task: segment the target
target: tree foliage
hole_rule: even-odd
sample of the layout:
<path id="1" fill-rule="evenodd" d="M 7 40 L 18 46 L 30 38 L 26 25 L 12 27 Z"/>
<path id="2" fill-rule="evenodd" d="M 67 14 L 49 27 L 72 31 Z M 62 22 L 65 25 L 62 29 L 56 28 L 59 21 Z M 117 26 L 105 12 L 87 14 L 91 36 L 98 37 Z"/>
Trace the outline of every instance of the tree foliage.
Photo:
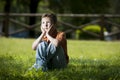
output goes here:
<path id="1" fill-rule="evenodd" d="M 109 0 L 103 0 L 97 1 L 99 0 L 73 0 L 75 1 L 71 0 L 49 0 L 49 4 L 50 2 L 49 7 L 49 8 L 56 12 L 64 12 L 77 13 L 77 14 L 80 13 L 78 14 L 85 13 L 103 13 L 108 12 L 109 4 Z"/>
<path id="2" fill-rule="evenodd" d="M 104 13 L 108 13 L 109 11 L 110 6 L 109 1 L 110 0 L 10 0 L 11 2 L 10 12 L 15 13 L 38 13 L 36 12 L 42 13 L 47 11 L 48 12 L 53 12 L 57 14 L 58 13 L 67 13 L 80 14 L 99 13 L 97 14 L 102 13 L 102 14 Z M 78 26 L 79 25 L 82 23 L 86 23 L 84 22 L 89 21 L 89 19 L 83 18 L 79 19 L 81 18 L 59 18 L 62 19 L 64 21 L 65 21 L 69 22 Z M 36 21 L 35 17 L 29 17 L 31 18 L 24 19 L 25 22 L 26 20 L 29 25 L 33 25 Z M 6 0 L 0 0 L 0 12 L 3 12 L 4 11 L 5 3 Z M 34 35 L 34 31 L 30 32 L 30 35 L 33 36 L 35 36 L 31 34 L 33 33 Z M 64 26 L 63 29 L 66 29 Z"/>
<path id="3" fill-rule="evenodd" d="M 81 14 L 94 14 L 98 13 L 96 14 L 102 13 L 100 14 L 106 13 L 110 12 L 108 11 L 109 9 L 108 8 L 110 7 L 109 2 L 109 0 L 99 0 L 101 1 L 97 0 L 73 0 L 75 1 L 71 0 L 49 0 L 49 8 L 53 11 L 57 13 L 66 13 Z M 82 19 L 74 18 L 73 18 L 71 22 L 75 23 L 75 24 L 79 25 L 80 22 L 78 22 Z M 83 18 L 82 21 L 85 20 L 83 21 L 88 21 Z"/>

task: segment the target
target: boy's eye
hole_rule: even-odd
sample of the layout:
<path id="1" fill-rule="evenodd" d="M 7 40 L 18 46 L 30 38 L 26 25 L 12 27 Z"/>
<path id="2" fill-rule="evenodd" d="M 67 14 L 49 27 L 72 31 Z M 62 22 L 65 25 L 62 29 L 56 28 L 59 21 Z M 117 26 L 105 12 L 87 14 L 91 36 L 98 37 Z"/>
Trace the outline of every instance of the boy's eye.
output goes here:
<path id="1" fill-rule="evenodd" d="M 50 25 L 50 22 L 46 22 L 49 23 Z"/>

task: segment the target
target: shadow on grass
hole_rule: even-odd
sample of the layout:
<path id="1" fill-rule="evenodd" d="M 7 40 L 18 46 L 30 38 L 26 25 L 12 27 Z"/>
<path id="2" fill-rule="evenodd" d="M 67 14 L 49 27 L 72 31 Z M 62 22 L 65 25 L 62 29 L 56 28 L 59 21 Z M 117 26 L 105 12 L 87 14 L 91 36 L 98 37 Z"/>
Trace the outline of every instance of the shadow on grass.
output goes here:
<path id="1" fill-rule="evenodd" d="M 120 66 L 118 65 L 110 65 L 110 62 L 103 60 L 86 60 L 88 59 L 84 60 L 76 59 L 71 59 L 69 65 L 67 66 L 69 67 L 61 71 L 54 71 L 54 77 L 55 77 L 59 80 L 119 80 L 120 78 Z"/>
<path id="2" fill-rule="evenodd" d="M 19 80 L 23 79 L 27 79 L 21 75 L 21 74 L 23 70 L 23 66 L 22 62 L 19 62 L 15 60 L 12 56 L 0 56 L 0 80 L 17 80 L 21 79 Z"/>
<path id="3" fill-rule="evenodd" d="M 101 60 L 97 60 L 81 59 L 70 59 L 70 63 L 69 63 L 68 67 L 62 70 L 56 70 L 45 72 L 38 71 L 38 72 L 33 71 L 32 73 L 32 71 L 27 74 L 27 76 L 24 76 L 24 72 L 25 68 L 23 65 L 24 65 L 23 62 L 18 61 L 16 60 L 11 56 L 3 56 L 1 57 L 0 58 L 0 80 L 30 80 L 32 79 L 37 80 L 119 80 L 120 78 L 120 66 L 118 65 L 113 64 L 111 65 L 109 61 Z"/>
<path id="4" fill-rule="evenodd" d="M 70 59 L 70 62 L 67 68 L 63 69 L 64 70 L 59 70 L 49 71 L 44 74 L 42 74 L 38 72 L 39 77 L 35 78 L 37 79 L 48 80 L 119 80 L 120 78 L 120 70 L 119 65 L 110 65 L 110 62 L 103 60 L 94 60 L 84 59 L 86 60 L 78 59 Z"/>

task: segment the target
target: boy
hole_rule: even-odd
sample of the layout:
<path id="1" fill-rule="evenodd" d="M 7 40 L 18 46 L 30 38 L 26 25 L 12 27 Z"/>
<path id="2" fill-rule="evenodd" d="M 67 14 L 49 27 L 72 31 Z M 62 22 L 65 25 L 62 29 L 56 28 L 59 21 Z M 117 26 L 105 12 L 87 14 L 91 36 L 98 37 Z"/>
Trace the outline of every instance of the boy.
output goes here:
<path id="1" fill-rule="evenodd" d="M 32 47 L 33 50 L 36 50 L 36 61 L 34 65 L 33 66 L 37 71 L 40 68 L 42 68 L 43 72 L 44 71 L 55 69 L 58 69 L 65 68 L 67 65 L 69 61 L 69 58 L 67 52 L 67 43 L 66 39 L 65 34 L 64 32 L 57 32 L 56 28 L 57 24 L 57 19 L 56 15 L 52 14 L 43 14 L 42 18 L 41 19 L 41 27 L 40 27 L 42 32 L 40 36 L 33 42 Z"/>

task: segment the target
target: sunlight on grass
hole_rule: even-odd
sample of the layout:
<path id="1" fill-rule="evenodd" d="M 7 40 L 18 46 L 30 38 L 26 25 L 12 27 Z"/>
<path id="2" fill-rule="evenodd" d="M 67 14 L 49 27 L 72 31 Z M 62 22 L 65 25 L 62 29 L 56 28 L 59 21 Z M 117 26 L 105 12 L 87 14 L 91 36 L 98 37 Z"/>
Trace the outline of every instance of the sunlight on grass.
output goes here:
<path id="1" fill-rule="evenodd" d="M 87 58 L 91 59 L 95 59 L 93 58 L 100 59 L 106 59 L 113 56 L 114 55 L 118 55 L 119 52 L 120 54 L 120 48 L 119 44 L 120 46 L 120 42 L 112 42 L 98 41 L 77 41 L 79 40 L 73 41 L 69 40 L 68 43 L 68 52 L 70 56 L 70 57 L 79 58 L 85 58 L 89 59 Z"/>
<path id="2" fill-rule="evenodd" d="M 35 50 L 34 52 L 31 48 L 32 42 L 35 40 L 33 39 L 26 39 L 8 38 L 0 38 L 0 67 L 0 80 L 7 80 L 5 79 L 12 80 L 19 80 L 17 79 L 24 80 L 39 80 L 37 79 L 44 80 L 91 80 L 89 79 L 94 80 L 116 80 L 120 78 L 120 67 L 119 69 L 120 63 L 120 42 L 118 41 L 111 42 L 101 41 L 93 41 L 75 40 L 69 40 L 67 41 L 68 45 L 68 53 L 70 57 L 70 61 L 68 67 L 65 69 L 61 70 L 57 70 L 45 72 L 39 71 L 37 72 L 33 70 L 34 71 L 28 71 L 27 73 L 28 68 L 35 62 Z"/>

